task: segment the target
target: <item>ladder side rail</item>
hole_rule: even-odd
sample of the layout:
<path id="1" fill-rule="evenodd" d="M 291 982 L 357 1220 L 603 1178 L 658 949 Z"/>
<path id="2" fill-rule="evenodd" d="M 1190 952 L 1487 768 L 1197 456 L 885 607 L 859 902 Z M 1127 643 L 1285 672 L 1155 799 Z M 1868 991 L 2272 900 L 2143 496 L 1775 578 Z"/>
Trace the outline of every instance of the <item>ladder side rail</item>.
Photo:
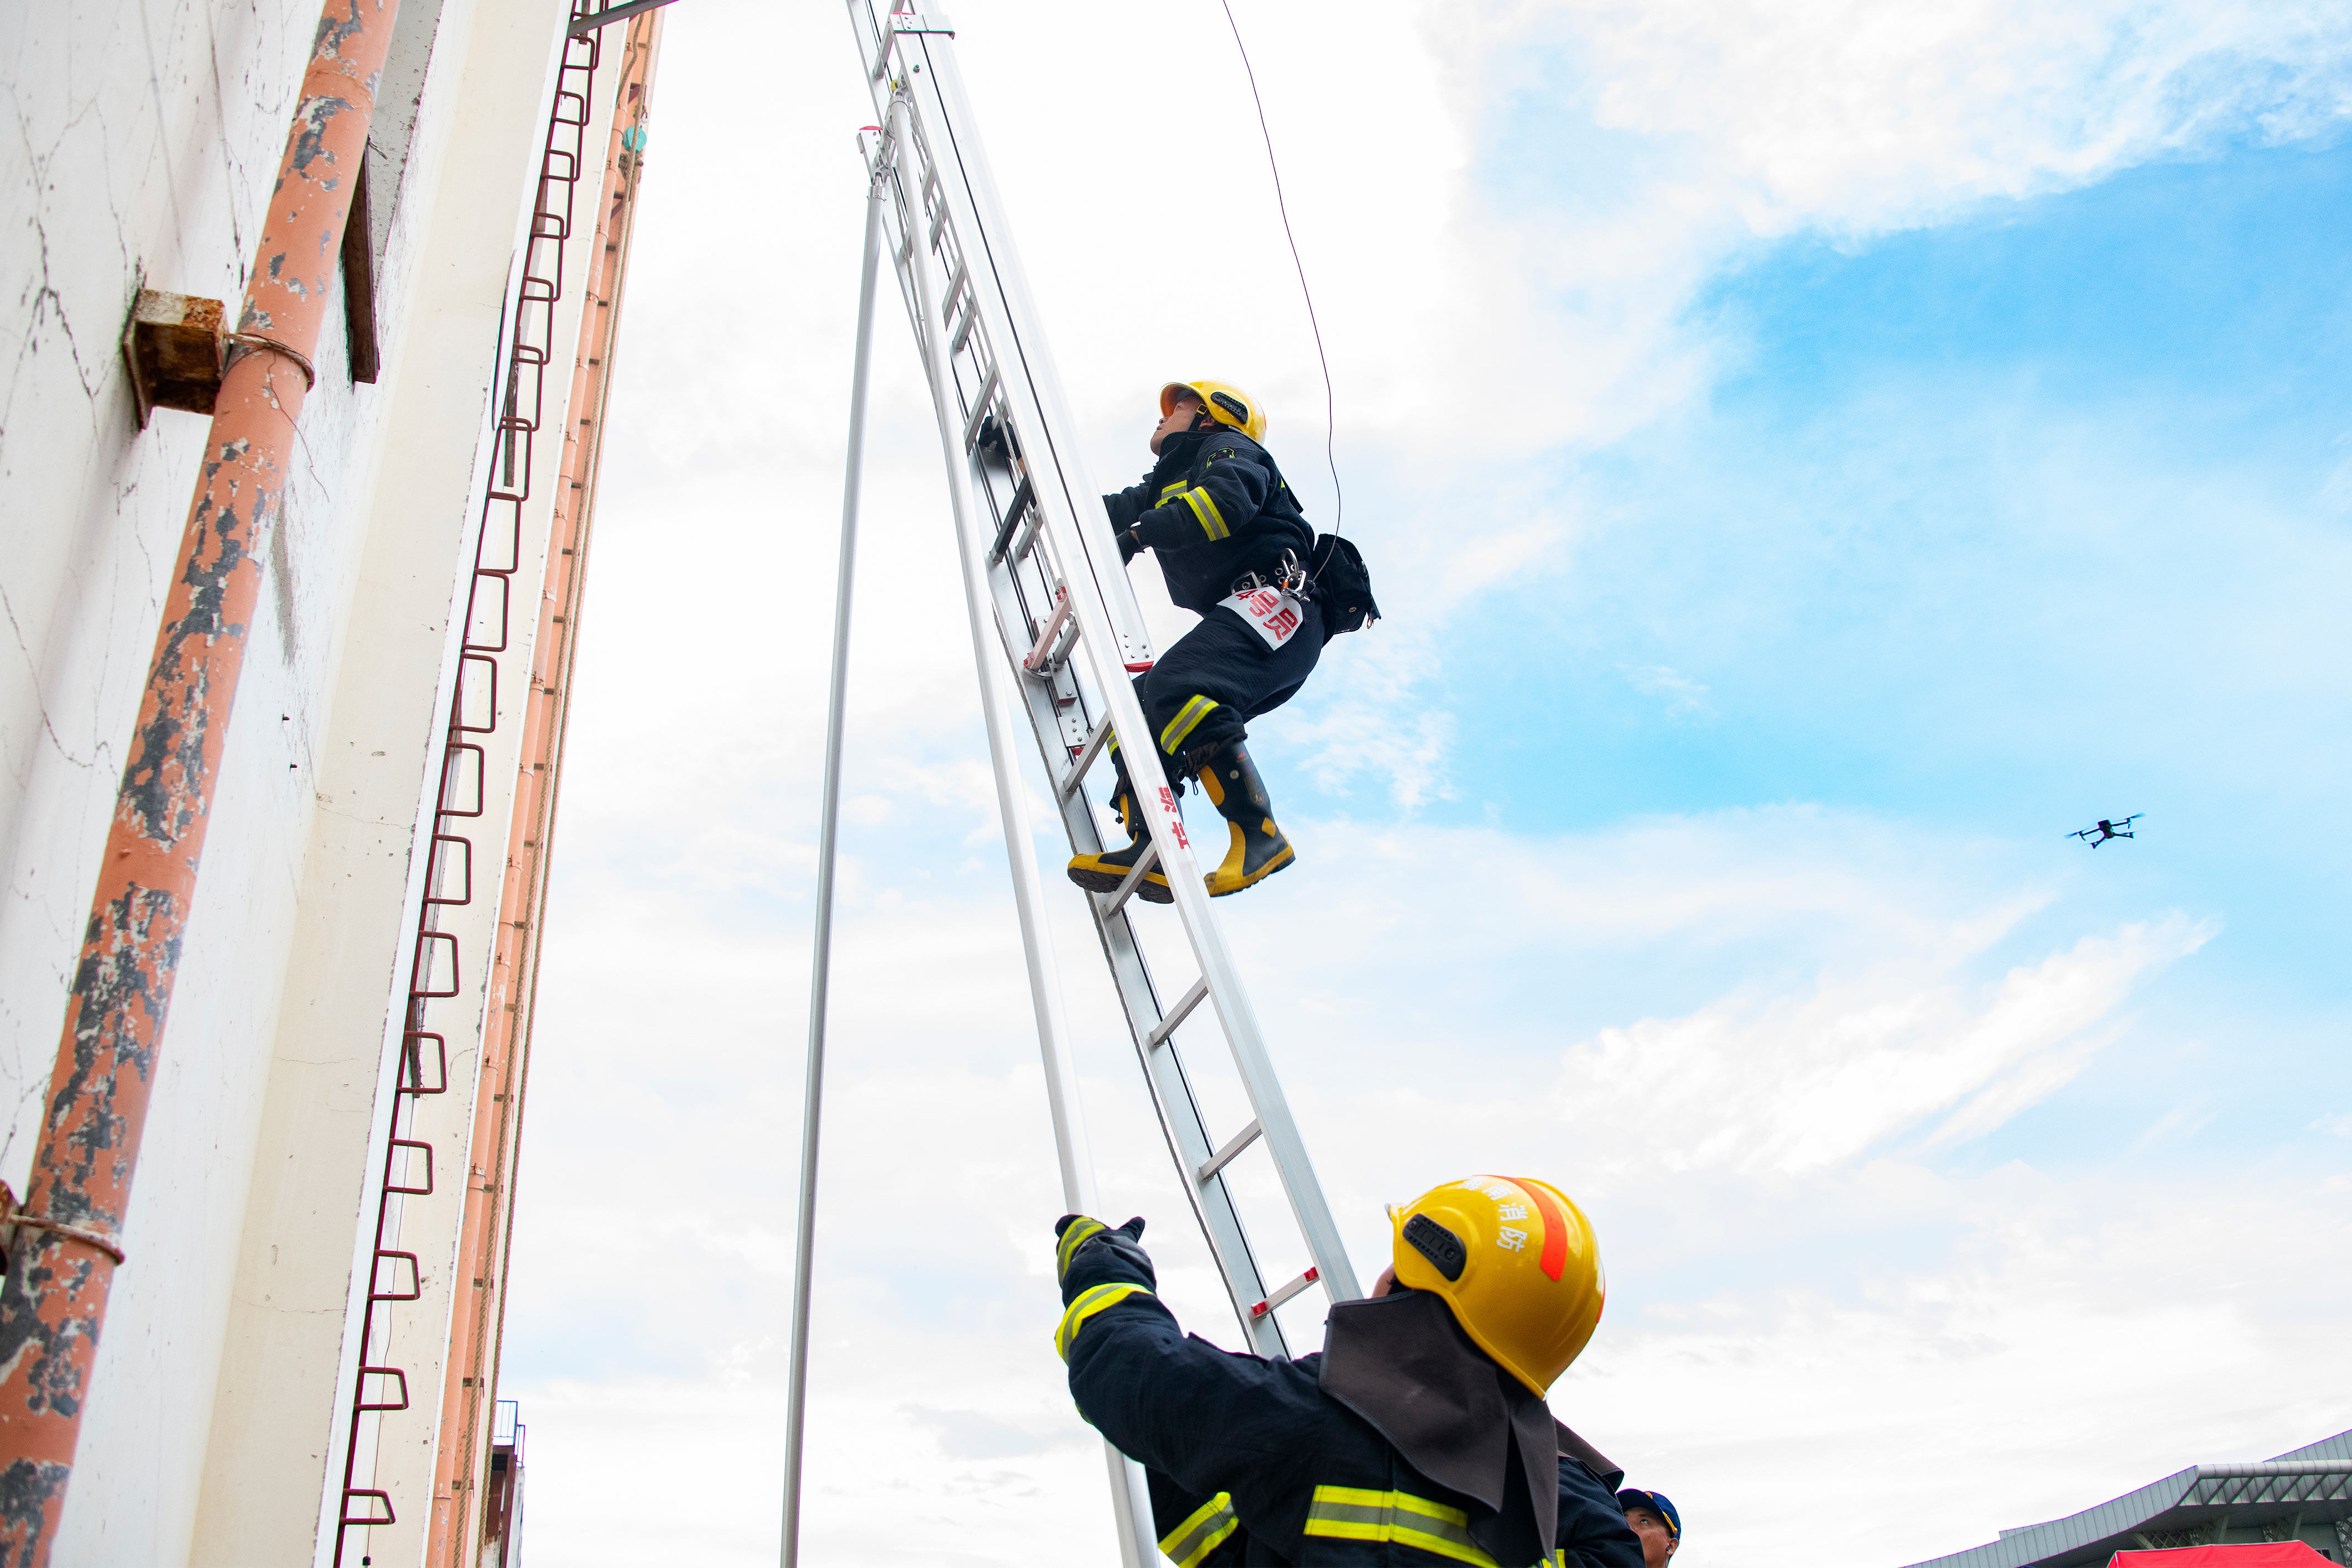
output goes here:
<path id="1" fill-rule="evenodd" d="M 953 32 L 940 20 L 918 14 L 877 15 L 873 0 L 848 0 L 877 112 L 887 112 L 894 64 L 903 74 L 896 79 L 908 93 L 924 160 L 952 204 L 974 277 L 968 285 L 976 305 L 986 296 L 997 322 L 1035 320 L 1035 312 L 979 142 L 976 127 L 950 47 Z M 1051 453 L 1053 461 L 1041 465 L 1032 457 L 1042 491 L 1050 481 L 1061 489 L 1066 516 L 1083 516 L 1087 503 L 1099 501 L 1075 443 L 1066 448 L 1055 434 L 1076 429 L 1046 353 L 1032 351 L 1011 333 L 999 331 L 992 344 L 1005 381 L 1024 382 L 1028 417 L 1014 422 L 1032 452 Z M 1108 608 L 1127 658 L 1150 658 L 1150 635 L 1105 522 L 1097 541 L 1071 531 L 1067 537 L 1089 547 L 1076 559 L 1065 555 L 1066 569 L 1085 561 L 1089 576 L 1108 587 Z M 942 144 L 931 145 L 934 126 Z"/>
<path id="2" fill-rule="evenodd" d="M 1005 388 L 1000 333 L 991 332 L 976 305 L 977 290 L 993 265 L 983 253 L 975 270 L 968 229 L 944 210 L 928 216 L 927 229 L 942 265 L 966 282 L 969 292 L 961 323 L 954 320 L 953 302 L 942 299 L 939 310 L 967 440 L 966 458 L 975 494 L 988 499 L 990 521 L 1005 520 L 1007 551 L 999 558 L 992 550 L 984 565 L 999 592 L 1000 627 L 1009 659 L 1026 682 L 1025 645 L 1045 635 L 1051 622 L 1069 622 L 1067 588 L 1074 563 L 1091 573 L 1091 564 L 1069 561 L 1043 528 L 1046 509 L 1036 498 L 1039 478 L 1054 484 L 1054 474 L 1031 461 L 1021 433 L 1051 434 L 1042 413 L 1034 421 L 1016 410 L 1017 390 Z M 1065 754 L 1080 748 L 1100 709 L 1099 696 L 1091 704 L 1078 680 L 1079 665 L 1063 658 L 1049 675 L 1063 700 L 1055 706 L 1055 725 L 1040 727 L 1040 747 L 1052 774 Z M 968 439 L 993 412 L 1008 434 L 1003 497 L 989 465 Z M 932 193 L 946 207 L 940 169 L 930 160 L 929 138 L 919 131 L 914 143 L 926 164 L 917 191 Z M 1121 632 L 1123 654 L 1149 658 L 1148 632 Z M 1014 507 L 1023 498 L 1034 526 L 1021 526 Z M 1053 728 L 1060 730 L 1060 750 L 1047 738 Z M 1131 600 L 1123 571 L 1118 586 Z"/>
<path id="3" fill-rule="evenodd" d="M 1047 1088 L 1065 1201 L 1075 1212 L 1094 1206 L 1093 1166 L 1067 1048 L 1067 1033 L 1051 928 L 1045 915 L 1017 755 L 1013 751 L 1002 670 L 990 662 L 984 550 L 974 524 L 962 434 L 952 422 L 950 371 L 936 307 L 928 246 L 908 247 L 902 275 L 913 297 L 916 316 L 929 330 L 918 335 L 937 414 L 980 694 Z M 1139 1466 L 1105 1444 L 1123 1568 L 1142 1568 L 1160 1560 L 1148 1498 Z M 886 123 L 884 158 L 891 157 L 892 142 L 904 146 L 906 106 L 896 103 Z"/>
<path id="4" fill-rule="evenodd" d="M 1173 801 L 1151 792 L 1148 821 L 1158 854 L 1171 876 L 1179 914 L 1194 950 L 1293 1212 L 1326 1291 L 1339 1299 L 1356 1293 L 1355 1280 L 1226 949 L 1210 916 L 1190 853 Z M 877 98 L 886 82 L 907 90 L 913 119 L 941 123 L 959 167 L 943 175 L 929 145 L 919 148 L 925 161 L 918 191 L 935 235 L 960 208 L 965 235 L 984 234 L 968 164 L 976 161 L 977 140 L 966 134 L 973 157 L 966 158 L 953 123 L 961 99 L 943 28 L 919 16 L 882 19 L 870 57 Z M 1003 347 L 1020 341 L 1011 319 L 1014 306 L 1003 287 L 974 287 L 973 308 L 988 314 L 996 352 L 981 384 L 1004 399 L 1000 413 L 1033 468 L 1055 469 L 1036 489 L 1044 528 L 1066 560 L 1108 559 L 1103 550 L 1083 551 L 1089 532 L 1109 546 L 1108 523 L 1090 486 L 1075 497 L 1066 478 L 1056 485 L 1061 455 L 1045 437 L 1047 422 L 1033 380 L 1016 361 L 1003 357 Z M 1087 652 L 1110 708 L 1113 728 L 1140 737 L 1148 734 L 1119 659 L 1110 654 L 1111 596 L 1131 601 L 1123 571 L 1109 581 L 1090 570 L 1066 579 Z M 1010 244 L 997 244 L 982 258 L 992 262 L 1010 254 Z M 894 82 L 887 68 L 894 48 L 902 71 Z M 852 0 L 854 19 L 861 8 L 873 20 L 866 0 Z"/>
<path id="5" fill-rule="evenodd" d="M 1136 936 L 1124 912 L 1096 923 L 1171 1155 L 1184 1178 L 1183 1188 L 1226 1286 L 1237 1321 L 1252 1351 L 1268 1356 L 1287 1354 L 1287 1347 L 1271 1313 L 1253 1318 L 1250 1306 L 1266 1297 L 1267 1288 L 1221 1171 L 1204 1183 L 1194 1175 L 1213 1155 L 1213 1141 L 1172 1043 L 1149 1038 L 1165 1016 Z M 1047 767 L 1054 765 L 1057 726 L 1050 684 L 1023 678 L 1020 692 Z M 915 198 L 925 183 L 894 176 L 886 223 L 901 235 L 922 233 L 923 215 Z M 1056 801 L 1072 841 L 1099 849 L 1099 831 L 1082 794 L 1060 797 Z M 1005 603 L 1011 582 L 992 569 L 989 586 L 998 597 L 999 637 L 1008 662 L 1016 662 L 1012 629 L 1024 624 L 1019 606 Z M 933 325 L 926 318 L 910 269 L 915 258 L 894 246 L 909 313 L 926 353 Z M 960 400 L 941 415 L 960 422 L 967 413 Z M 969 453 L 961 455 L 974 471 L 980 466 Z"/>
<path id="6" fill-rule="evenodd" d="M 1315 1268 L 1332 1301 L 1360 1295 L 1351 1262 L 1320 1188 L 1231 955 L 1213 914 L 1173 799 L 1150 785 L 1138 787 L 1187 938 L 1199 960 L 1234 1061 Z M 950 152 L 955 168 L 934 167 L 938 189 L 963 238 L 967 260 L 982 261 L 971 249 L 977 235 L 986 243 L 985 271 L 1001 276 L 994 286 L 974 285 L 975 302 L 999 359 L 994 392 L 1009 403 L 1009 423 L 1023 442 L 1032 471 L 1063 468 L 1063 454 L 1041 439 L 1048 426 L 1033 363 L 1047 356 L 1023 350 L 1018 366 L 1005 356 L 1014 343 L 1043 343 L 1043 333 L 1011 314 L 1016 306 L 1000 278 L 1013 250 L 991 192 L 974 184 L 978 151 L 953 64 L 951 42 L 941 35 L 910 32 L 898 39 L 902 59 L 919 54 L 925 69 L 908 71 L 904 82 L 919 116 L 929 107 L 956 139 L 951 147 L 926 146 L 933 160 Z M 1106 581 L 1132 602 L 1123 563 L 1111 572 L 1068 572 L 1066 583 L 1080 630 L 1080 643 L 1110 711 L 1114 731 L 1139 753 L 1157 748 L 1126 674 Z M 1098 492 L 1073 495 L 1066 475 L 1058 485 L 1036 484 L 1046 534 L 1064 564 L 1118 559 Z M 984 216 L 977 204 L 985 196 L 992 207 Z M 953 123 L 961 109 L 966 124 Z"/>
<path id="7" fill-rule="evenodd" d="M 919 164 L 904 227 L 910 236 L 919 220 L 935 244 L 944 238 L 954 254 L 940 254 L 960 296 L 941 295 L 938 311 L 946 329 L 958 392 L 974 384 L 993 396 L 1001 357 L 984 329 L 975 332 L 982 317 L 975 308 L 977 286 L 964 236 L 944 212 L 917 213 L 926 196 L 944 189 L 916 104 L 908 103 L 914 128 L 908 141 Z M 1034 520 L 1028 528 L 1005 527 L 1003 562 L 1009 567 L 1023 612 L 1005 623 L 1035 632 L 1038 613 L 1029 609 L 1033 585 L 1023 580 L 1024 566 L 1036 578 L 1034 597 L 1048 613 L 1056 590 L 1067 574 L 1064 564 L 1047 559 L 1047 549 L 1036 549 L 1045 509 L 1035 505 L 1034 481 L 1042 476 L 1027 460 L 1020 433 L 1051 443 L 1045 419 L 1015 418 L 1011 409 L 999 409 L 1007 429 L 1014 433 L 1011 446 L 1022 453 L 1023 480 L 1031 482 L 1026 510 Z M 870 0 L 850 0 L 853 25 L 868 65 L 869 84 L 886 112 L 889 80 L 883 68 L 903 36 L 887 26 L 889 18 L 877 19 Z M 1122 570 L 1112 595 L 1114 612 L 1125 612 L 1120 642 L 1129 656 L 1148 660 L 1150 655 L 1149 634 Z M 976 494 L 989 500 L 991 519 L 1013 517 L 1013 501 L 1024 495 L 1023 486 L 1008 473 L 1008 492 L 1002 507 L 984 464 L 972 463 Z M 1081 694 L 1074 711 L 1064 716 L 1069 742 L 1082 742 L 1096 716 Z M 967 397 L 959 402 L 968 431 L 977 428 L 982 411 Z M 921 76 L 919 60 L 901 62 L 908 74 L 898 84 L 911 87 Z M 904 22 L 935 27 L 942 24 L 909 16 Z M 1049 752 L 1049 768 L 1058 779 L 1061 758 Z M 992 271 L 993 263 L 983 251 L 981 264 Z M 1051 484 L 1055 476 L 1050 471 L 1042 476 Z"/>
<path id="8" fill-rule="evenodd" d="M 1271 1356 L 1287 1354 L 1287 1345 L 1271 1314 L 1253 1317 L 1249 1307 L 1266 1297 L 1267 1286 L 1221 1170 L 1203 1180 L 1198 1174 L 1212 1157 L 1216 1145 L 1173 1040 L 1150 1038 L 1167 1016 L 1126 908 L 1094 921 L 1171 1155 L 1228 1291 L 1237 1321 L 1253 1352 Z M 1050 769 L 1055 758 L 1065 719 L 1056 710 L 1054 685 L 1033 677 L 1021 680 L 1021 694 Z M 1083 789 L 1055 800 L 1073 843 L 1091 851 L 1101 844 L 1099 829 Z"/>
<path id="9" fill-rule="evenodd" d="M 952 148 L 949 150 L 972 223 L 969 242 L 985 249 L 999 310 L 1007 323 L 1032 324 L 1039 319 L 981 140 L 949 37 L 914 37 L 925 57 L 931 94 L 938 99 Z M 1038 428 L 1073 518 L 1087 518 L 1101 497 L 1075 438 L 1077 428 L 1041 332 L 1023 336 L 1016 329 L 998 347 L 1014 356 L 1041 418 Z M 1136 650 L 1148 647 L 1148 632 L 1106 517 L 1098 530 L 1080 525 L 1072 531 L 1094 578 L 1117 588 L 1108 594 L 1115 625 Z M 1071 435 L 1066 446 L 1057 436 Z"/>

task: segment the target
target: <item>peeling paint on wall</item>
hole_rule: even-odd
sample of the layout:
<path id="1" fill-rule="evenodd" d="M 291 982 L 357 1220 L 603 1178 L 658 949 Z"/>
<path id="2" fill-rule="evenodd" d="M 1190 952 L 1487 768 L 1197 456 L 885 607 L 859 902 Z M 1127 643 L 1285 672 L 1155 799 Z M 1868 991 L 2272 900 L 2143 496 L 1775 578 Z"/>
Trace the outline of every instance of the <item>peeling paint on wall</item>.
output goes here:
<path id="1" fill-rule="evenodd" d="M 409 847 L 429 784 L 423 763 L 450 680 L 450 596 L 471 542 L 473 491 L 508 263 L 531 185 L 530 142 L 561 25 L 560 7 L 515 0 L 404 0 L 402 37 L 377 85 L 400 105 L 400 162 L 370 213 L 384 377 L 355 388 L 345 372 L 337 246 L 311 242 L 278 253 L 278 272 L 328 313 L 280 503 L 211 520 L 261 580 L 237 709 L 220 756 L 206 862 L 188 919 L 142 1166 L 72 1486 L 100 1506 L 67 1512 L 58 1563 L 299 1562 L 316 1542 L 324 1461 L 338 1354 L 404 901 L 418 895 Z M 126 0 L 117 6 L 37 6 L 21 17 L 0 72 L 14 114 L 0 156 L 11 219 L 0 238 L 0 295 L 13 304 L 0 344 L 0 476 L 17 521 L 0 563 L 0 1175 L 22 1191 L 117 789 L 127 767 L 186 766 L 184 725 L 167 713 L 139 725 L 139 701 L 204 449 L 203 417 L 159 410 L 141 434 L 117 341 L 140 286 L 237 299 L 315 37 L 319 0 Z M 136 810 L 168 834 L 185 810 L 166 790 L 142 789 Z M 155 912 L 130 904 L 107 914 L 127 929 Z M 462 121 L 468 159 L 448 157 Z"/>

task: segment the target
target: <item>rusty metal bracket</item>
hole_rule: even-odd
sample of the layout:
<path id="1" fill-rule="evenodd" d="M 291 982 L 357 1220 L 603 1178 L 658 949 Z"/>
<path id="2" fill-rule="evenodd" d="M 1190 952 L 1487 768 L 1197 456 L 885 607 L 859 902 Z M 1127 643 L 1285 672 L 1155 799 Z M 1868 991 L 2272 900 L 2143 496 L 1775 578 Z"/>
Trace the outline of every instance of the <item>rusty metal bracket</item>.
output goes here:
<path id="1" fill-rule="evenodd" d="M 144 430 L 152 409 L 162 407 L 210 415 L 214 412 L 226 366 L 226 308 L 221 300 L 142 287 L 138 290 L 122 334 L 121 350 L 131 377 L 138 429 Z"/>

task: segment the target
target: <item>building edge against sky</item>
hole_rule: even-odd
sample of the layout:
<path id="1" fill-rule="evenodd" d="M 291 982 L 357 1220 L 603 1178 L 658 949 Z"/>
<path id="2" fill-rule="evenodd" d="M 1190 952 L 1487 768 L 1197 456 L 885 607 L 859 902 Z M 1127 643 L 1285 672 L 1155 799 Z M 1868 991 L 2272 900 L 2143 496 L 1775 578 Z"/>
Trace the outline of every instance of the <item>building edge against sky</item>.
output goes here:
<path id="1" fill-rule="evenodd" d="M 2037 1524 L 2004 1530 L 1994 1542 L 1912 1564 L 1909 1568 L 2103 1568 L 2117 1552 L 2299 1540 L 2337 1563 L 2352 1563 L 2352 1430 L 2256 1462 L 2194 1465 L 2082 1512 Z"/>
<path id="2" fill-rule="evenodd" d="M 567 45 L 568 6 L 516 0 L 404 0 L 371 129 L 366 233 L 348 235 L 283 507 L 257 540 L 262 583 L 154 1080 L 153 1100 L 53 1563 L 335 1562 L 347 1483 L 387 1495 L 396 1524 L 350 1535 L 343 1561 L 471 1563 L 481 1523 L 520 1075 L 537 915 L 603 397 L 630 210 L 660 13 Z M 0 571 L 14 653 L 0 667 L 0 844 L 11 895 L 0 904 L 0 1087 L 10 1107 L 0 1175 L 23 1192 L 115 798 L 206 438 L 204 415 L 159 408 L 142 427 L 121 338 L 142 287 L 221 300 L 234 316 L 321 18 L 317 0 L 37 8 L 2 70 L 26 131 L 4 152 L 26 217 L 0 249 L 20 307 L 0 454 L 16 527 Z M 518 329 L 544 374 L 510 375 Z M 446 1093 L 417 1092 L 446 1058 Z"/>

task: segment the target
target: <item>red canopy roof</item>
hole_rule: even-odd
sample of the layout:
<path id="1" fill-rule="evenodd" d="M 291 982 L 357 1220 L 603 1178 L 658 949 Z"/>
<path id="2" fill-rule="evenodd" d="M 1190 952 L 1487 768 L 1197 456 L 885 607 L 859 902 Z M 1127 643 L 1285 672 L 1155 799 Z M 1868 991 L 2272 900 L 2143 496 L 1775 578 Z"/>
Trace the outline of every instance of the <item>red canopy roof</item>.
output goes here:
<path id="1" fill-rule="evenodd" d="M 2166 1550 L 2118 1552 L 2111 1558 L 2108 1568 L 2324 1568 L 2331 1560 L 2301 1541 L 2281 1542 L 2214 1545 Z"/>

